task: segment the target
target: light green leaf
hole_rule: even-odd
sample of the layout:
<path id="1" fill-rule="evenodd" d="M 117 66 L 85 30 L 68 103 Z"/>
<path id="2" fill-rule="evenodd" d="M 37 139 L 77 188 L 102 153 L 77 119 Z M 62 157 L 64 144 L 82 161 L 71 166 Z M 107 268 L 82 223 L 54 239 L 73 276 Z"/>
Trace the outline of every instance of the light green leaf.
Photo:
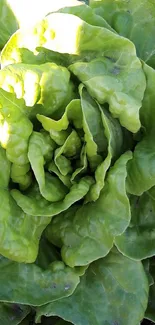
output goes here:
<path id="1" fill-rule="evenodd" d="M 7 160 L 5 150 L 0 146 L 0 196 L 1 200 L 0 211 L 0 253 L 10 259 L 19 262 L 31 263 L 35 261 L 38 253 L 38 247 L 40 238 L 43 231 L 49 223 L 51 219 L 36 216 L 36 218 L 24 213 L 16 203 L 10 194 L 8 187 L 9 180 L 10 174 L 10 162 Z"/>
<path id="2" fill-rule="evenodd" d="M 131 318 L 133 325 L 139 325 L 140 321 L 143 319 L 148 300 L 148 282 L 141 262 L 137 262 L 127 258 L 120 254 L 115 249 L 105 258 L 97 261 L 91 264 L 85 275 L 83 276 L 79 285 L 71 296 L 38 308 L 36 319 L 38 321 L 42 314 L 48 316 L 57 315 L 77 325 L 108 325 L 112 324 L 127 325 L 131 325 Z"/>
<path id="3" fill-rule="evenodd" d="M 125 255 L 133 259 L 140 260 L 150 257 L 155 255 L 155 203 L 147 193 L 145 193 L 140 197 L 132 197 L 131 202 L 131 207 L 132 215 L 131 224 L 122 235 L 115 238 L 115 243 L 118 249 Z"/>
<path id="4" fill-rule="evenodd" d="M 93 97 L 101 104 L 108 102 L 110 111 L 114 118 L 119 118 L 120 122 L 124 127 L 133 132 L 137 132 L 140 127 L 139 114 L 139 110 L 142 104 L 142 100 L 144 95 L 145 85 L 146 83 L 144 74 L 142 70 L 141 64 L 134 54 L 134 48 L 131 48 L 131 44 L 124 44 L 122 39 L 122 46 L 120 39 L 117 46 L 116 38 L 109 34 L 109 39 L 108 44 L 111 43 L 111 52 L 107 48 L 107 55 L 101 58 L 96 59 L 89 62 L 77 62 L 69 67 L 70 71 L 74 73 L 84 84 L 91 95 Z M 128 55 L 125 60 L 125 51 L 129 46 L 131 55 L 131 59 Z M 117 58 L 113 56 L 117 52 Z M 107 37 L 106 32 L 103 36 Z"/>
<path id="5" fill-rule="evenodd" d="M 81 102 L 81 106 L 83 117 L 84 140 L 86 144 L 86 152 L 90 166 L 91 170 L 95 170 L 98 165 L 102 160 L 102 156 L 106 154 L 105 153 L 107 146 L 107 141 L 104 134 L 104 130 L 102 122 L 101 114 L 99 108 L 97 104 L 91 97 L 88 93 L 86 89 L 86 88 L 81 85 L 80 90 Z"/>
<path id="6" fill-rule="evenodd" d="M 15 189 L 11 191 L 11 193 L 14 199 L 24 212 L 32 215 L 33 216 L 37 216 L 51 217 L 58 214 L 63 211 L 67 210 L 71 205 L 80 200 L 84 198 L 87 193 L 89 189 L 93 182 L 93 181 L 92 177 L 87 176 L 89 177 L 84 177 L 78 182 L 80 183 L 76 183 L 71 187 L 69 192 L 62 201 L 51 203 L 47 201 L 42 197 L 41 196 L 39 190 L 35 193 L 30 191 L 27 195 L 22 194 L 20 191 L 16 190 Z M 45 220 L 47 219 L 48 221 L 48 218 L 44 218 Z"/>
<path id="7" fill-rule="evenodd" d="M 63 259 L 67 265 L 72 266 L 85 265 L 103 256 L 107 255 L 113 245 L 114 236 L 123 233 L 129 224 L 130 220 L 130 207 L 128 198 L 126 194 L 125 182 L 126 178 L 126 165 L 129 159 L 131 159 L 131 153 L 128 152 L 119 158 L 109 172 L 103 189 L 98 200 L 94 203 L 88 203 L 79 208 L 78 205 L 72 207 L 64 213 L 62 213 L 54 218 L 46 230 L 46 235 L 49 241 L 50 241 L 57 246 L 61 247 L 61 251 Z"/>
<path id="8" fill-rule="evenodd" d="M 150 189 L 151 187 L 155 185 L 155 163 L 154 165 L 155 157 L 155 146 L 154 137 L 153 135 L 149 135 L 144 137 L 142 141 L 138 143 L 133 154 L 133 159 L 129 162 L 128 166 L 127 187 L 127 192 L 131 193 L 132 194 L 140 196 L 141 195 L 146 191 Z"/>
<path id="9" fill-rule="evenodd" d="M 67 192 L 66 188 L 59 179 L 58 177 L 50 175 L 49 173 L 45 173 L 44 166 L 46 162 L 46 157 L 47 155 L 51 161 L 53 154 L 53 152 L 55 145 L 49 135 L 45 133 L 33 132 L 30 138 L 29 144 L 28 155 L 29 160 L 33 171 L 39 186 L 40 192 L 41 194 L 46 200 L 54 202 L 59 201 L 64 198 Z"/>
<path id="10" fill-rule="evenodd" d="M 32 175 L 30 171 L 30 164 L 28 163 L 24 165 L 11 164 L 11 178 L 14 183 L 18 183 L 21 190 L 26 190 L 30 185 L 32 181 Z"/>
<path id="11" fill-rule="evenodd" d="M 103 27 L 108 29 L 112 31 L 114 31 L 104 18 L 103 18 L 100 16 L 95 14 L 95 12 L 88 6 L 84 4 L 80 4 L 79 2 L 79 5 L 70 7 L 69 6 L 65 6 L 64 8 L 59 9 L 59 11 L 57 12 L 64 13 L 72 14 L 76 16 L 77 16 L 89 24 L 95 26 Z"/>
<path id="12" fill-rule="evenodd" d="M 119 124 L 117 119 L 114 119 L 104 107 L 99 106 L 100 111 L 101 113 L 102 121 L 104 129 L 104 132 L 108 142 L 108 150 L 106 158 L 104 159 L 102 163 L 97 166 L 95 173 L 95 177 L 96 183 L 92 185 L 89 192 L 87 196 L 87 200 L 89 201 L 93 200 L 94 202 L 99 196 L 101 191 L 104 186 L 105 182 L 105 177 L 106 173 L 110 166 L 112 160 L 114 161 L 121 153 L 123 145 L 123 133 L 120 124 Z"/>
<path id="13" fill-rule="evenodd" d="M 29 264 L 19 263 L 13 262 L 1 256 L 0 259 L 0 273 L 1 271 L 0 284 L 1 289 L 0 292 L 0 301 L 4 302 L 19 303 L 28 305 L 39 306 L 58 299 L 71 295 L 74 290 L 79 282 L 79 278 L 78 274 L 75 270 L 65 266 L 63 262 L 59 261 L 54 262 L 49 265 L 48 269 L 44 270 L 34 264 Z"/>
<path id="14" fill-rule="evenodd" d="M 94 0 L 90 0 L 90 6 L 94 9 L 94 13 L 98 14 L 103 18 L 121 35 L 131 40 L 135 44 L 137 52 L 137 55 L 155 69 L 155 43 L 154 39 L 155 29 L 155 11 L 154 2 L 151 0 L 132 0 L 128 1 L 116 0 L 100 0 L 98 1 Z"/>
<path id="15" fill-rule="evenodd" d="M 28 158 L 27 154 L 28 148 L 28 141 L 30 136 L 32 132 L 33 126 L 31 122 L 23 112 L 24 106 L 24 101 L 16 98 L 14 94 L 11 94 L 1 89 L 0 90 L 0 142 L 2 147 L 6 149 L 6 154 L 8 159 L 13 163 L 19 165 L 24 165 L 28 163 Z"/>
<path id="16" fill-rule="evenodd" d="M 71 97 L 67 98 L 69 94 L 69 88 L 72 86 L 70 80 L 70 74 L 68 70 L 64 67 L 59 66 L 54 63 L 46 63 L 41 65 L 28 64 L 30 65 L 20 64 L 14 64 L 8 67 L 6 67 L 0 71 L 0 87 L 8 92 L 14 93 L 18 99 L 24 99 L 26 107 L 26 114 L 32 117 L 36 115 L 36 113 L 47 115 L 47 116 L 52 114 L 56 111 L 61 108 L 66 99 L 70 101 Z M 36 104 L 40 104 L 34 108 L 30 108 Z"/>
<path id="17" fill-rule="evenodd" d="M 23 319 L 28 315 L 30 311 L 30 307 L 28 306 L 21 305 L 17 304 L 14 304 L 0 303 L 0 321 L 1 325 L 10 325 L 10 322 L 12 325 L 16 325 L 20 324 Z"/>

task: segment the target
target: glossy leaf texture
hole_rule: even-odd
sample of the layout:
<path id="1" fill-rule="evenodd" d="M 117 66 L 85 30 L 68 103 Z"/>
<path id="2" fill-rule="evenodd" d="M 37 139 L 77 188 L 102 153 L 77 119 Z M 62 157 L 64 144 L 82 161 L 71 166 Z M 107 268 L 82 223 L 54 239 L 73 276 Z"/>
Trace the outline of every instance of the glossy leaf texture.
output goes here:
<path id="1" fill-rule="evenodd" d="M 90 6 L 94 9 L 94 12 L 104 18 L 112 27 L 119 34 L 131 40 L 135 44 L 137 52 L 137 55 L 149 65 L 155 68 L 155 44 L 154 40 L 155 26 L 155 11 L 154 2 L 151 0 L 132 0 L 128 1 L 116 0 L 90 0 L 89 2 Z"/>
<path id="2" fill-rule="evenodd" d="M 127 258 L 122 255 L 116 250 L 114 248 L 108 256 L 91 264 L 74 293 L 69 297 L 38 308 L 36 319 L 38 321 L 42 315 L 50 316 L 57 315 L 60 317 L 77 325 L 90 325 L 88 324 L 97 325 L 117 324 L 124 325 L 122 324 L 130 325 L 132 320 L 132 325 L 138 325 L 143 318 L 147 305 L 148 284 L 146 276 L 141 262 L 137 262 Z"/>

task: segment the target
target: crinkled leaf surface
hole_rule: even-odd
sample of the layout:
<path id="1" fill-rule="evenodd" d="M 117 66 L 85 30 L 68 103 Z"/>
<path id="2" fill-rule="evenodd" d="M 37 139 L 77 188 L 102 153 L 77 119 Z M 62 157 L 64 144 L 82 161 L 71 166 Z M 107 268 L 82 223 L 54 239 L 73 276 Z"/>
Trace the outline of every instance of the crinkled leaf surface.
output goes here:
<path id="1" fill-rule="evenodd" d="M 132 197 L 131 202 L 130 200 L 132 215 L 131 224 L 121 236 L 116 237 L 115 242 L 119 250 L 125 255 L 133 259 L 140 260 L 155 255 L 155 203 L 153 199 L 149 197 L 148 193 L 144 193 L 141 197 Z"/>
<path id="2" fill-rule="evenodd" d="M 90 0 L 90 5 L 94 10 L 94 12 L 102 17 L 121 35 L 131 40 L 135 44 L 137 52 L 137 55 L 155 69 L 155 43 L 154 39 L 155 29 L 155 8 L 153 0 L 132 0 L 128 1 L 116 0 Z"/>
<path id="3" fill-rule="evenodd" d="M 38 308 L 37 313 L 37 321 L 43 315 L 49 316 L 53 315 L 57 315 L 76 325 L 109 325 L 113 324 L 124 325 L 131 325 L 131 318 L 133 325 L 138 325 L 143 318 L 147 305 L 148 284 L 146 276 L 141 262 L 137 262 L 127 258 L 120 254 L 117 250 L 113 250 L 107 257 L 99 260 L 91 264 L 89 268 L 86 272 L 77 288 L 71 297 L 66 298 Z"/>
<path id="4" fill-rule="evenodd" d="M 74 291 L 79 281 L 78 271 L 65 266 L 63 262 L 59 261 L 54 262 L 50 264 L 46 270 L 41 269 L 38 265 L 32 264 L 17 263 L 0 256 L 0 272 L 1 273 L 0 282 L 1 291 L 0 292 L 0 301 L 7 302 L 16 303 L 20 303 L 28 305 L 32 305 L 37 306 L 42 305 L 69 295 Z"/>
<path id="5" fill-rule="evenodd" d="M 56 245 L 62 247 L 61 251 L 64 262 L 71 266 L 85 265 L 95 260 L 108 254 L 113 245 L 114 236 L 122 233 L 127 227 L 130 221 L 130 206 L 125 187 L 126 173 L 126 165 L 129 159 L 131 159 L 131 153 L 127 152 L 118 159 L 115 164 L 110 170 L 103 189 L 98 200 L 94 203 L 88 203 L 79 208 L 76 206 L 54 218 L 46 231 L 47 238 Z"/>

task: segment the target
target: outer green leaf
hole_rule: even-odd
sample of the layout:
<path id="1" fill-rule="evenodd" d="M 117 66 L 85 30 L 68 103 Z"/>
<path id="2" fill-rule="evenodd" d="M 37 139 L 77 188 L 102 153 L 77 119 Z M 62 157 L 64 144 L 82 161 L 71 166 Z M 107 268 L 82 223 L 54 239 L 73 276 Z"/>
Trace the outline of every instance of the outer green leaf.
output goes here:
<path id="1" fill-rule="evenodd" d="M 1 0 L 0 3 L 0 41 L 0 48 L 1 50 L 12 34 L 19 28 L 17 20 L 9 5 L 9 1 L 5 0 Z"/>
<path id="2" fill-rule="evenodd" d="M 155 185 L 155 163 L 154 165 L 155 157 L 155 147 L 154 136 L 152 135 L 148 135 L 140 142 L 137 145 L 133 154 L 133 159 L 129 162 L 128 167 L 127 187 L 127 191 L 132 194 L 137 195 L 141 195 L 150 188 Z"/>
<path id="3" fill-rule="evenodd" d="M 43 231 L 50 222 L 50 217 L 49 219 L 37 216 L 32 218 L 31 215 L 25 214 L 16 203 L 13 199 L 8 189 L 8 186 L 10 174 L 10 162 L 7 160 L 5 150 L 0 147 L 0 196 L 1 200 L 0 211 L 0 225 L 1 223 L 0 232 L 0 254 L 2 254 L 8 258 L 20 262 L 25 262 L 30 263 L 34 262 L 37 256 L 38 252 L 38 247 L 40 238 Z"/>
<path id="4" fill-rule="evenodd" d="M 141 262 L 135 262 L 121 255 L 115 249 L 105 258 L 92 263 L 84 276 L 83 276 L 79 285 L 73 294 L 69 297 L 38 308 L 36 320 L 38 320 L 42 314 L 48 316 L 57 315 L 77 325 L 109 325 L 113 324 L 126 325 L 131 325 L 131 319 L 133 325 L 139 325 L 139 322 L 143 319 L 145 310 L 147 306 L 148 296 L 148 282 Z"/>
<path id="5" fill-rule="evenodd" d="M 155 121 L 155 94 L 154 90 L 155 78 L 155 71 L 151 68 L 144 64 L 143 65 L 147 83 L 142 106 L 141 111 L 141 117 L 142 123 L 145 128 L 146 134 L 140 143 L 138 143 L 136 147 L 133 155 L 133 159 L 129 162 L 128 166 L 127 189 L 129 193 L 136 195 L 140 195 L 155 185 L 155 168 L 154 164 L 155 156 L 155 146 L 154 139 L 155 131 L 154 127 Z"/>
<path id="6" fill-rule="evenodd" d="M 95 10 L 93 11 L 102 17 L 121 35 L 130 39 L 136 46 L 138 56 L 146 62 L 153 67 L 155 67 L 155 43 L 154 39 L 155 29 L 155 11 L 154 2 L 151 0 L 132 0 L 128 1 L 116 0 L 90 0 L 90 6 Z"/>
<path id="7" fill-rule="evenodd" d="M 131 201 L 132 217 L 131 222 L 131 226 L 127 228 L 125 232 L 120 236 L 116 237 L 115 242 L 119 250 L 125 255 L 133 259 L 140 260 L 155 255 L 155 204 L 153 200 L 149 197 L 147 192 L 140 197 L 133 197 Z"/>
<path id="8" fill-rule="evenodd" d="M 65 8 L 59 9 L 59 12 L 64 13 L 72 14 L 79 17 L 80 18 L 86 22 L 92 25 L 106 28 L 112 31 L 114 31 L 111 27 L 107 22 L 107 21 L 100 16 L 95 14 L 95 12 L 88 6 L 84 4 L 80 4 L 77 6 L 73 6 L 71 7 L 67 6 L 63 7 Z"/>
<path id="9" fill-rule="evenodd" d="M 120 39 L 117 46 L 117 41 L 113 35 L 109 35 L 109 42 L 103 41 L 106 44 L 111 44 L 111 52 L 108 48 L 103 50 L 108 53 L 105 57 L 96 59 L 88 63 L 82 62 L 76 62 L 68 68 L 84 83 L 92 97 L 96 98 L 98 102 L 102 104 L 108 101 L 109 105 L 109 109 L 113 116 L 119 118 L 121 124 L 129 130 L 133 132 L 137 132 L 140 126 L 139 117 L 139 110 L 141 106 L 145 88 L 145 79 L 141 64 L 134 54 L 134 48 L 131 48 L 131 44 L 124 44 L 124 40 Z M 131 58 L 128 56 L 125 58 L 127 48 L 130 48 Z M 115 58 L 113 53 L 117 53 L 117 59 L 115 55 Z M 102 37 L 107 37 L 106 32 L 104 36 Z"/>
<path id="10" fill-rule="evenodd" d="M 13 325 L 15 325 L 20 324 L 23 319 L 29 314 L 30 310 L 29 306 L 20 305 L 16 304 L 7 304 L 1 303 L 0 306 L 0 319 L 1 325 L 10 325 L 10 323 Z"/>
<path id="11" fill-rule="evenodd" d="M 72 86 L 70 82 L 70 74 L 68 70 L 64 67 L 59 66 L 54 63 L 46 63 L 41 65 L 28 64 L 30 65 L 20 64 L 14 64 L 8 67 L 6 67 L 0 71 L 0 87 L 9 92 L 16 94 L 17 98 L 23 98 L 27 107 L 26 111 L 28 115 L 33 116 L 37 113 L 40 113 L 46 115 L 50 115 L 59 109 L 60 109 L 69 94 L 69 88 Z M 31 109 L 36 103 L 41 105 L 34 107 L 36 108 Z"/>
<path id="12" fill-rule="evenodd" d="M 68 209 L 71 205 L 80 200 L 86 195 L 90 187 L 93 182 L 92 178 L 88 176 L 89 177 L 83 177 L 79 182 L 79 183 L 72 185 L 69 192 L 62 201 L 51 203 L 47 201 L 42 197 L 41 196 L 39 192 L 35 193 L 36 194 L 34 197 L 34 192 L 27 193 L 27 195 L 22 194 L 22 193 L 17 190 L 12 190 L 11 192 L 13 197 L 17 203 L 19 207 L 23 208 L 22 209 L 25 213 L 29 213 L 34 216 L 42 216 L 51 217 L 59 213 Z"/>
<path id="13" fill-rule="evenodd" d="M 66 264 L 72 266 L 85 265 L 103 256 L 107 255 L 113 245 L 114 236 L 120 234 L 125 231 L 130 221 L 130 207 L 128 198 L 126 194 L 125 184 L 126 176 L 126 165 L 129 159 L 131 159 L 131 153 L 127 152 L 118 159 L 115 164 L 110 170 L 103 189 L 98 200 L 94 203 L 88 203 L 79 208 L 75 206 L 53 219 L 51 223 L 47 228 L 46 233 L 48 239 L 53 243 L 61 248 L 62 257 Z"/>
<path id="14" fill-rule="evenodd" d="M 13 262 L 0 256 L 0 268 L 1 272 L 0 283 L 1 290 L 0 291 L 0 301 L 15 303 L 20 303 L 24 304 L 29 305 L 39 306 L 47 303 L 70 295 L 74 291 L 76 287 L 79 282 L 79 276 L 75 270 L 65 266 L 63 262 L 54 262 L 50 264 L 47 270 L 43 270 L 35 264 L 26 264 Z"/>

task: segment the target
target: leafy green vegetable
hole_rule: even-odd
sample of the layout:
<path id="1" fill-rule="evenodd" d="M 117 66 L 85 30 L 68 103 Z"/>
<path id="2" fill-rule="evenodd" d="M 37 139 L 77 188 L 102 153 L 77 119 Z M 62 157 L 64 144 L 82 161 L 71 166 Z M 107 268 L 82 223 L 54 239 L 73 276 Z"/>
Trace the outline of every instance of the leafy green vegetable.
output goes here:
<path id="1" fill-rule="evenodd" d="M 0 273 L 0 321 L 2 325 L 13 324 L 29 325 L 40 322 L 44 325 L 71 325 L 139 325 L 144 317 L 155 321 L 154 307 L 155 301 L 154 295 L 155 217 L 155 83 L 154 34 L 155 8 L 152 0 L 91 0 L 89 5 L 77 1 L 63 0 L 56 2 L 32 0 L 31 5 L 20 0 L 15 10 L 15 0 L 0 3 L 0 48 L 8 40 L 1 52 L 0 89 Z M 21 18 L 20 8 L 23 7 L 25 18 Z M 16 19 L 8 4 L 16 11 Z"/>
<path id="2" fill-rule="evenodd" d="M 143 313 L 147 305 L 147 300 L 148 286 L 147 279 L 142 266 L 141 262 L 135 262 L 121 255 L 114 249 L 107 257 L 91 264 L 85 275 L 83 277 L 79 285 L 72 296 L 60 300 L 44 306 L 39 307 L 37 310 L 36 320 L 39 320 L 42 315 L 50 316 L 53 315 L 57 315 L 75 324 L 80 325 L 78 324 L 86 325 L 90 324 L 94 325 L 99 324 L 121 324 L 131 325 L 131 319 L 134 324 L 139 324 L 143 316 Z"/>

